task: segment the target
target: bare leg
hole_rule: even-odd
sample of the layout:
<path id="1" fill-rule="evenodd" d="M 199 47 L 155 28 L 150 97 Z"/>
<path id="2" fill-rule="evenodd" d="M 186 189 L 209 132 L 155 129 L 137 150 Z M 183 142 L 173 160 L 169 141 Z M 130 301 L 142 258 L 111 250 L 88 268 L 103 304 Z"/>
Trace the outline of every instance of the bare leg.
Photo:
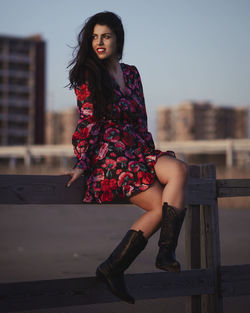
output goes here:
<path id="1" fill-rule="evenodd" d="M 162 198 L 163 188 L 157 180 L 156 180 L 153 186 L 147 190 L 141 193 L 130 198 L 131 202 L 147 211 L 143 215 L 139 217 L 131 227 L 131 229 L 137 230 L 143 230 L 145 238 L 149 238 L 158 228 L 162 218 Z"/>
<path id="2" fill-rule="evenodd" d="M 170 205 L 176 208 L 177 211 L 181 211 L 184 209 L 185 201 L 185 191 L 187 176 L 188 169 L 187 165 L 183 162 L 167 156 L 161 156 L 158 160 L 155 166 L 156 175 L 161 183 L 165 186 L 162 195 L 162 203 L 166 202 Z"/>
<path id="3" fill-rule="evenodd" d="M 131 202 L 141 207 L 146 211 L 133 225 L 116 249 L 112 253 L 107 260 L 98 266 L 96 273 L 97 277 L 103 281 L 109 288 L 113 294 L 130 303 L 134 303 L 134 300 L 127 291 L 124 279 L 124 272 L 135 258 L 145 247 L 147 240 L 158 228 L 162 220 L 162 206 L 163 202 L 170 202 L 171 205 L 176 207 L 181 211 L 184 204 L 185 185 L 187 168 L 183 162 L 164 156 L 157 160 L 155 168 L 158 180 L 156 180 L 152 187 L 130 198 Z M 173 258 L 169 259 L 167 253 L 160 267 L 157 260 L 156 267 L 166 270 L 176 271 L 180 268 L 179 263 Z M 161 184 L 165 185 L 164 189 Z"/>
<path id="4" fill-rule="evenodd" d="M 185 163 L 176 159 L 167 156 L 163 156 L 158 159 L 155 168 L 157 177 L 161 183 L 165 185 L 164 188 L 157 180 L 151 188 L 137 195 L 130 198 L 131 202 L 148 211 L 135 221 L 135 222 L 131 227 L 131 229 L 143 231 L 146 238 L 148 238 L 159 228 L 162 217 L 162 203 L 167 202 L 181 212 L 184 208 L 185 194 L 185 188 L 187 173 L 187 167 Z"/>

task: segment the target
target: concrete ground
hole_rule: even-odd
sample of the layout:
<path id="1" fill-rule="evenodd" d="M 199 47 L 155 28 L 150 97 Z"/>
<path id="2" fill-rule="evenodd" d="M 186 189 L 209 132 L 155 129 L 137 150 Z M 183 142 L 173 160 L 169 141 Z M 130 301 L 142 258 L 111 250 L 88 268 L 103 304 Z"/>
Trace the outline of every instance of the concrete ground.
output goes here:
<path id="1" fill-rule="evenodd" d="M 114 248 L 126 232 L 135 219 L 143 212 L 133 205 L 122 206 L 112 205 L 99 206 L 95 205 L 87 208 L 83 205 L 67 206 L 36 206 L 32 205 L 24 206 L 1 206 L 0 209 L 0 282 L 23 281 L 94 276 L 96 267 Z M 250 234 L 249 228 L 250 222 L 250 209 L 220 209 L 221 256 L 223 265 L 250 264 L 250 252 L 249 248 Z M 166 313 L 185 312 L 185 298 L 180 297 L 167 299 L 138 301 L 133 305 L 122 302 L 74 307 L 68 307 L 45 310 L 37 310 L 31 312 L 44 313 L 121 313 L 126 312 L 135 313 Z M 157 252 L 157 241 L 159 233 L 156 233 L 151 239 L 147 247 L 130 267 L 127 273 L 151 272 L 158 271 L 154 267 L 155 256 Z M 250 296 L 224 299 L 224 313 L 248 313 L 250 305 Z M 180 237 L 177 254 L 185 270 L 184 227 L 183 227 Z"/>

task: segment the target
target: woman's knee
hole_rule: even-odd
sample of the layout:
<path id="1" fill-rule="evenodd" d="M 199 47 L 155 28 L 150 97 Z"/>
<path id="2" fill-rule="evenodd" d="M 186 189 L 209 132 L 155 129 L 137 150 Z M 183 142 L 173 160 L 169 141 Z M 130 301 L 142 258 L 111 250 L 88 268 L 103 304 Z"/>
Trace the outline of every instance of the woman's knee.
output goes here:
<path id="1" fill-rule="evenodd" d="M 176 181 L 180 184 L 185 185 L 187 180 L 188 174 L 188 166 L 185 162 L 181 161 L 179 161 L 177 165 L 176 163 L 176 169 L 175 167 L 174 173 L 172 179 L 172 180 Z"/>
<path id="2" fill-rule="evenodd" d="M 188 167 L 187 163 L 183 162 L 185 161 L 180 161 L 179 164 L 179 175 L 182 177 L 183 181 L 186 181 L 188 176 Z"/>
<path id="3" fill-rule="evenodd" d="M 157 174 L 158 178 L 162 184 L 166 184 L 173 180 L 177 180 L 181 183 L 185 183 L 187 179 L 188 173 L 188 165 L 183 161 L 177 159 L 173 159 L 169 160 L 170 159 L 163 160 L 163 158 L 161 162 L 159 165 L 156 169 Z"/>

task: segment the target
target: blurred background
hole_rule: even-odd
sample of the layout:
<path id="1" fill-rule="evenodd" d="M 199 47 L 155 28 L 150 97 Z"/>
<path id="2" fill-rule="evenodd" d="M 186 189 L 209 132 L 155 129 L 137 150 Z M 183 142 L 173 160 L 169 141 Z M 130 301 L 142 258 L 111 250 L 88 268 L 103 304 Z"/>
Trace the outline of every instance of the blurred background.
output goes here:
<path id="1" fill-rule="evenodd" d="M 71 139 L 78 117 L 74 92 L 68 88 L 68 65 L 77 42 L 77 36 L 87 18 L 100 11 L 109 10 L 121 16 L 125 31 L 125 44 L 122 62 L 135 65 L 141 74 L 148 115 L 148 126 L 153 135 L 157 148 L 164 150 L 174 150 L 179 158 L 191 164 L 214 162 L 217 168 L 217 178 L 250 178 L 250 36 L 250 2 L 246 0 L 224 0 L 218 1 L 182 0 L 128 1 L 42 0 L 0 0 L 0 174 L 59 174 L 72 167 L 74 163 Z M 66 208 L 56 207 L 46 208 L 30 206 L 21 210 L 13 206 L 1 207 L 1 238 L 0 247 L 1 281 L 44 279 L 93 274 L 93 265 L 103 258 L 89 246 L 85 252 L 81 252 L 81 244 L 89 231 L 87 225 L 93 225 L 95 218 L 103 219 L 103 215 L 98 208 L 91 211 L 82 211 L 81 207 L 74 207 L 71 212 Z M 237 264 L 250 263 L 249 253 L 245 246 L 250 238 L 248 233 L 250 198 L 220 199 L 222 254 L 222 264 Z M 113 241 L 121 237 L 121 225 L 130 224 L 140 211 L 128 210 L 124 212 L 111 208 L 106 218 L 116 217 L 118 229 L 110 233 L 110 222 L 104 223 L 103 230 L 110 242 L 107 251 L 113 247 Z M 121 306 L 86 306 L 84 312 L 122 312 Z M 227 301 L 227 312 L 245 312 L 235 309 L 249 301 L 249 296 Z M 157 306 L 157 313 L 163 312 L 166 304 L 180 312 L 183 308 L 183 302 L 168 299 Z M 149 271 L 146 264 L 152 265 L 155 246 L 156 241 L 148 253 L 144 267 L 135 267 L 133 271 Z M 141 302 L 139 310 L 146 312 L 148 302 Z M 31 265 L 39 262 L 37 271 Z M 182 246 L 179 253 L 185 255 Z M 87 267 L 82 272 L 82 263 Z M 82 241 L 77 241 L 79 233 Z M 95 246 L 99 242 L 96 237 Z M 157 304 L 152 300 L 152 306 Z"/>
<path id="2" fill-rule="evenodd" d="M 164 150 L 174 150 L 180 158 L 191 164 L 212 162 L 216 164 L 218 177 L 249 177 L 250 170 L 250 91 L 249 87 L 250 69 L 250 40 L 248 33 L 250 26 L 250 4 L 248 0 L 197 1 L 199 0 L 155 1 L 133 1 L 119 2 L 111 0 L 94 2 L 74 0 L 35 1 L 29 0 L 1 1 L 0 23 L 0 172 L 5 174 L 50 173 L 59 173 L 71 168 L 74 163 L 71 139 L 78 117 L 74 92 L 68 88 L 68 65 L 72 57 L 73 48 L 77 45 L 77 36 L 88 17 L 103 10 L 110 10 L 121 16 L 125 31 L 125 44 L 123 62 L 136 65 L 140 72 L 144 88 L 148 117 L 148 126 L 153 135 L 157 148 Z"/>

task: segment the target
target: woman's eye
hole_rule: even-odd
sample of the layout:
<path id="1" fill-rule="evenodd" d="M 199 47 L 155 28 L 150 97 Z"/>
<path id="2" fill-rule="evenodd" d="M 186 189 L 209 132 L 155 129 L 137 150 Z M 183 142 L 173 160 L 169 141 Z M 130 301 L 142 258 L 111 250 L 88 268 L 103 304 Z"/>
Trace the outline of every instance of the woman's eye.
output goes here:
<path id="1" fill-rule="evenodd" d="M 110 35 L 106 34 L 105 36 L 104 34 L 104 39 L 110 39 L 112 37 Z"/>

